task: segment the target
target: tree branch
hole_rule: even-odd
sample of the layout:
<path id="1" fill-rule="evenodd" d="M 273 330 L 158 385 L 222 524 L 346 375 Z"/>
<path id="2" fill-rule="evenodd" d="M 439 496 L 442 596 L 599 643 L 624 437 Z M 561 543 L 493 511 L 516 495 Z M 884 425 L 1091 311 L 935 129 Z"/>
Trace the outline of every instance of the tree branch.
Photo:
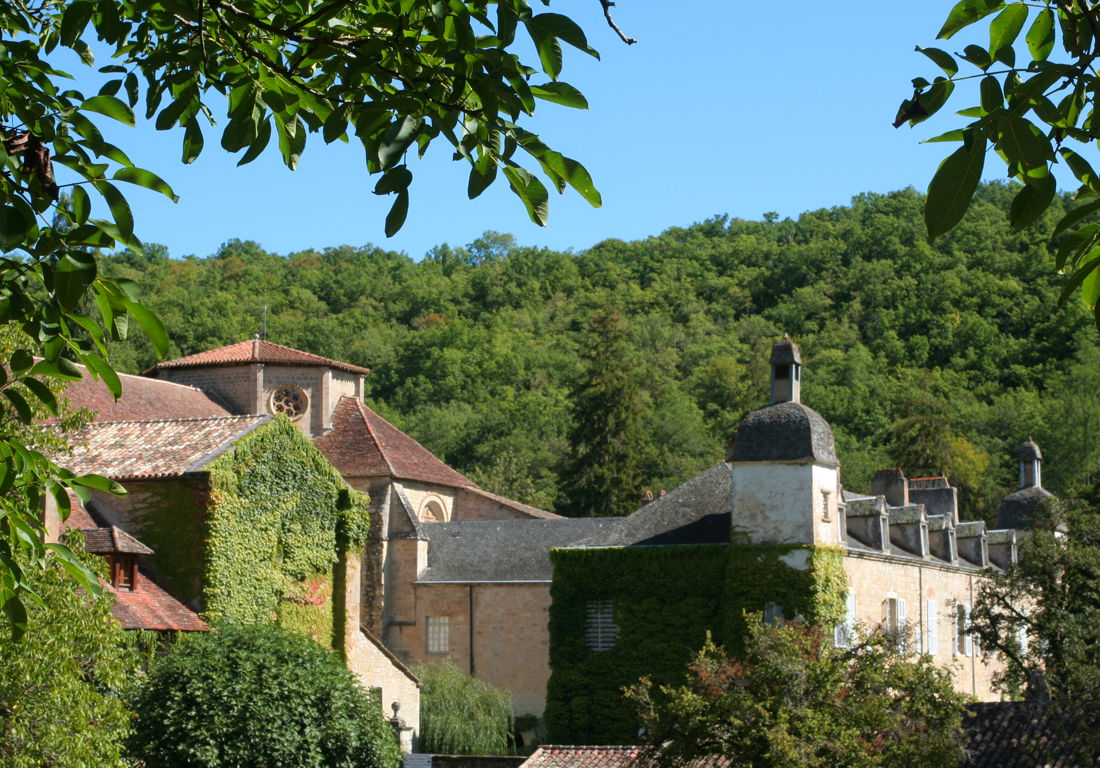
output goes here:
<path id="1" fill-rule="evenodd" d="M 615 33 L 619 36 L 622 41 L 628 45 L 636 44 L 637 40 L 626 35 L 615 22 L 611 14 L 611 8 L 615 6 L 614 0 L 600 0 L 605 18 L 608 24 Z"/>

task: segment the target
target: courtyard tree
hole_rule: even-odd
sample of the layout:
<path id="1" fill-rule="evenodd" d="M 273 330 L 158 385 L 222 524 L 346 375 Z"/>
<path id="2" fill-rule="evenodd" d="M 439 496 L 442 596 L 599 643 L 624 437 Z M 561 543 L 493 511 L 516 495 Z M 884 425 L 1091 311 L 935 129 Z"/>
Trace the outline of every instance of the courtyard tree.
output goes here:
<path id="1" fill-rule="evenodd" d="M 970 121 L 931 140 L 961 144 L 942 163 L 930 182 L 924 217 L 931 239 L 951 230 L 963 217 L 980 181 L 990 149 L 1005 162 L 1008 177 L 1020 182 L 1007 216 L 1014 227 L 1024 227 L 1039 220 L 1056 202 L 1055 166 L 1063 165 L 1077 182 L 1076 204 L 1053 225 L 1052 236 L 1059 240 L 1054 266 L 1069 276 L 1062 294 L 1063 301 L 1078 291 L 1100 325 L 1100 222 L 1100 180 L 1089 159 L 1100 136 L 1100 115 L 1097 111 L 1100 81 L 1095 64 L 1100 55 L 1100 4 L 1089 0 L 961 0 L 953 6 L 937 36 L 947 41 L 959 33 L 978 35 L 960 51 L 917 47 L 943 73 L 930 79 L 915 77 L 913 95 L 902 102 L 894 125 L 919 123 L 944 108 L 961 83 L 971 99 L 959 113 Z"/>
<path id="2" fill-rule="evenodd" d="M 548 184 L 560 192 L 568 186 L 597 207 L 601 198 L 584 166 L 552 149 L 520 123 L 541 101 L 585 109 L 584 95 L 562 79 L 563 45 L 596 56 L 583 31 L 567 15 L 533 10 L 526 0 L 476 0 L 467 3 L 420 0 L 208 0 L 15 0 L 0 5 L 0 321 L 26 331 L 32 341 L 9 355 L 0 378 L 0 406 L 26 425 L 32 418 L 30 399 L 56 409 L 56 398 L 40 379 L 74 380 L 82 376 L 77 361 L 118 395 L 122 385 L 108 361 L 107 341 L 125 336 L 132 319 L 146 331 L 161 356 L 168 350 L 165 329 L 140 300 L 134 284 L 99 274 L 95 251 L 120 246 L 139 254 L 142 247 L 124 189 L 133 184 L 176 198 L 170 186 L 154 172 L 134 166 L 124 149 L 106 140 L 97 122 L 107 119 L 131 127 L 140 119 L 181 134 L 181 162 L 192 163 L 211 139 L 248 164 L 270 148 L 293 170 L 312 135 L 325 142 L 356 141 L 364 147 L 366 172 L 378 177 L 373 192 L 394 199 L 384 227 L 389 235 L 400 228 L 408 211 L 413 173 L 405 158 L 440 140 L 452 146 L 456 159 L 469 164 L 468 196 L 476 197 L 502 175 L 537 224 L 547 222 Z M 46 493 L 67 513 L 66 487 L 85 497 L 89 489 L 121 490 L 102 478 L 73 478 L 8 434 L 0 437 L 0 600 L 16 634 L 26 626 L 26 603 L 36 600 L 25 570 L 53 557 L 93 591 L 96 582 L 63 547 L 42 544 L 36 513 Z M 61 65 L 65 49 L 90 82 L 99 79 L 95 93 L 79 91 Z M 514 50 L 529 43 L 538 65 L 527 65 Z M 61 188 L 69 188 L 71 204 L 59 205 Z M 96 53 L 109 57 L 97 69 Z"/>
<path id="3" fill-rule="evenodd" d="M 421 726 L 420 743 L 421 751 L 439 754 L 474 755 L 504 755 L 511 750 L 510 735 L 512 728 L 512 699 L 509 693 L 463 672 L 447 660 L 428 664 L 419 664 L 414 667 L 414 672 L 421 682 L 420 722 Z"/>
<path id="4" fill-rule="evenodd" d="M 153 665 L 134 702 L 136 717 L 130 753 L 150 768 L 177 766 L 253 768 L 290 765 L 299 768 L 394 768 L 401 763 L 395 735 L 383 717 L 380 702 L 360 685 L 335 652 L 327 650 L 308 637 L 285 630 L 273 623 L 247 626 L 225 626 L 210 632 L 186 636 Z"/>
<path id="5" fill-rule="evenodd" d="M 685 684 L 658 687 L 643 679 L 627 693 L 637 708 L 649 753 L 659 768 L 672 768 L 721 755 L 732 768 L 783 768 L 851 767 L 934 768 L 959 764 L 965 754 L 962 741 L 962 718 L 966 697 L 954 691 L 950 674 L 927 658 L 899 655 L 895 639 L 874 633 L 847 649 L 832 648 L 832 632 L 799 623 L 766 624 L 750 621 L 744 654 L 735 659 L 708 640 L 690 667 Z"/>

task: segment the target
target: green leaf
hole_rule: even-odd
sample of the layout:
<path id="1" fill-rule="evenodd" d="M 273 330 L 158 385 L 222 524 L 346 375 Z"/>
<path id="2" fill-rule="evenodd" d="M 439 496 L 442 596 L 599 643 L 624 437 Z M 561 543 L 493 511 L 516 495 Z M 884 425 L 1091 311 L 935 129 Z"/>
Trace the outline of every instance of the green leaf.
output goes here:
<path id="1" fill-rule="evenodd" d="M 937 35 L 938 39 L 948 39 L 960 30 L 1003 7 L 1005 3 L 1001 0 L 961 0 L 953 8 L 943 26 Z"/>
<path id="2" fill-rule="evenodd" d="M 32 411 L 24 398 L 16 391 L 10 388 L 2 390 L 2 395 L 6 398 L 16 413 L 19 421 L 24 424 L 30 424 L 33 417 Z"/>
<path id="3" fill-rule="evenodd" d="M 993 59 L 990 53 L 980 46 L 975 44 L 965 46 L 962 58 L 978 67 L 984 71 L 989 68 L 992 63 Z"/>
<path id="4" fill-rule="evenodd" d="M 1036 61 L 1045 61 L 1049 56 L 1053 48 L 1055 40 L 1054 29 L 1054 15 L 1050 7 L 1041 10 L 1032 24 L 1026 36 L 1027 44 L 1032 58 Z"/>
<path id="5" fill-rule="evenodd" d="M 382 170 L 387 170 L 393 166 L 400 160 L 404 153 L 416 138 L 422 127 L 424 122 L 423 118 L 410 115 L 406 115 L 402 120 L 393 122 L 387 129 L 383 136 L 377 154 L 378 160 Z"/>
<path id="6" fill-rule="evenodd" d="M 984 162 L 986 142 L 984 136 L 973 136 L 971 141 L 966 143 L 942 162 L 929 185 L 925 209 L 925 222 L 931 240 L 953 228 L 961 220 L 980 181 Z"/>
<path id="7" fill-rule="evenodd" d="M 1100 237 L 1100 224 L 1091 224 L 1069 233 L 1059 246 L 1055 256 L 1055 266 L 1056 270 L 1062 270 L 1067 263 L 1075 263 L 1079 260 L 1081 255 L 1091 249 Z"/>
<path id="8" fill-rule="evenodd" d="M 72 187 L 72 211 L 74 222 L 79 224 L 87 221 L 91 211 L 91 200 L 85 188 L 81 185 L 76 185 Z"/>
<path id="9" fill-rule="evenodd" d="M 189 164 L 193 162 L 199 157 L 204 146 L 204 139 L 201 128 L 196 118 L 192 117 L 186 124 L 185 129 L 182 150 L 182 163 Z"/>
<path id="10" fill-rule="evenodd" d="M 1028 7 L 1019 3 L 1013 3 L 1005 7 L 990 24 L 990 43 L 989 50 L 995 54 L 1003 48 L 1012 46 L 1019 34 L 1028 16 Z"/>
<path id="11" fill-rule="evenodd" d="M 1096 174 L 1089 163 L 1079 154 L 1073 150 L 1067 147 L 1061 147 L 1059 152 L 1074 175 L 1082 185 L 1087 187 L 1095 192 L 1100 193 L 1100 185 Z"/>
<path id="12" fill-rule="evenodd" d="M 59 260 L 53 274 L 54 295 L 62 308 L 70 312 L 76 309 L 97 274 L 97 267 L 94 257 L 89 253 L 81 251 L 72 251 Z"/>
<path id="13" fill-rule="evenodd" d="M 3 610 L 7 616 L 10 627 L 10 634 L 12 641 L 18 642 L 25 633 L 27 629 L 28 616 L 24 605 L 18 595 L 11 593 L 3 603 Z"/>
<path id="14" fill-rule="evenodd" d="M 1003 107 L 1004 105 L 1004 99 L 999 82 L 995 77 L 987 76 L 982 79 L 980 86 L 981 104 L 986 113 L 991 113 Z"/>
<path id="15" fill-rule="evenodd" d="M 1071 227 L 1089 216 L 1097 213 L 1100 209 L 1100 199 L 1079 206 L 1068 213 L 1058 222 L 1052 233 L 1052 237 L 1056 238 Z"/>
<path id="16" fill-rule="evenodd" d="M 471 169 L 468 184 L 468 196 L 471 200 L 477 197 L 489 187 L 496 178 L 497 170 L 496 160 L 487 152 L 480 157 Z"/>
<path id="17" fill-rule="evenodd" d="M 943 50 L 936 48 L 923 48 L 917 45 L 915 50 L 921 53 L 930 59 L 946 73 L 948 77 L 954 76 L 958 71 L 958 66 L 956 61 L 950 54 Z"/>
<path id="18" fill-rule="evenodd" d="M 27 377 L 22 380 L 23 385 L 37 398 L 50 413 L 56 416 L 58 413 L 58 405 L 56 397 L 52 391 L 44 384 L 35 378 Z"/>
<path id="19" fill-rule="evenodd" d="M 1031 179 L 1015 196 L 1010 207 L 1009 220 L 1011 225 L 1015 228 L 1022 228 L 1034 222 L 1047 210 L 1054 198 L 1056 191 L 1056 183 L 1054 175 L 1048 172 L 1043 176 Z"/>
<path id="20" fill-rule="evenodd" d="M 16 207 L 8 205 L 0 206 L 0 251 L 11 251 L 26 243 L 31 232 L 35 227 L 35 220 L 21 207 Z"/>
<path id="21" fill-rule="evenodd" d="M 296 117 L 285 120 L 276 115 L 275 124 L 279 139 L 279 147 L 285 166 L 291 170 L 295 169 L 306 144 L 306 128 L 302 121 Z M 268 121 L 264 120 L 262 125 L 267 125 Z"/>
<path id="22" fill-rule="evenodd" d="M 60 37 L 62 45 L 72 48 L 76 40 L 80 37 L 91 18 L 94 10 L 93 3 L 88 0 L 78 0 L 65 7 L 60 26 Z"/>
<path id="23" fill-rule="evenodd" d="M 104 95 L 98 95 L 84 101 L 80 107 L 81 110 L 95 112 L 112 118 L 129 126 L 135 126 L 135 119 L 133 111 L 123 102 L 114 96 Z"/>
<path id="24" fill-rule="evenodd" d="M 1093 275 L 1100 266 L 1100 248 L 1093 248 L 1079 261 L 1079 265 L 1067 281 L 1059 298 L 1059 304 L 1063 304 L 1082 284 L 1088 278 Z M 1095 302 L 1095 297 L 1092 304 L 1085 303 L 1091 307 Z"/>
<path id="25" fill-rule="evenodd" d="M 154 173 L 140 168 L 128 167 L 130 168 L 121 168 L 112 176 L 114 180 L 122 181 L 140 186 L 162 194 L 174 202 L 178 202 L 178 197 L 167 183 Z"/>
<path id="26" fill-rule="evenodd" d="M 101 358 L 95 355 L 86 355 L 81 358 L 83 363 L 97 376 L 104 382 L 112 396 L 116 400 L 121 396 L 122 390 L 122 386 L 120 378 L 114 368 Z"/>
<path id="27" fill-rule="evenodd" d="M 163 358 L 168 352 L 168 335 L 164 326 L 156 315 L 143 305 L 130 299 L 121 299 L 122 303 L 142 328 L 153 344 L 158 356 Z"/>
<path id="28" fill-rule="evenodd" d="M 134 222 L 132 213 L 128 202 L 115 186 L 108 182 L 100 181 L 93 184 L 107 202 L 119 232 L 123 241 L 128 241 L 133 238 Z"/>
<path id="29" fill-rule="evenodd" d="M 1054 158 L 1049 139 L 1039 129 L 1027 119 L 1017 115 L 1007 114 L 995 124 L 998 131 L 996 142 L 997 148 L 1002 151 L 1010 162 L 1018 164 L 1025 171 L 1044 166 Z"/>
<path id="30" fill-rule="evenodd" d="M 518 195 L 525 206 L 532 221 L 541 226 L 545 226 L 548 218 L 548 191 L 539 179 L 525 169 L 514 166 L 507 166 L 503 170 L 512 190 Z"/>
<path id="31" fill-rule="evenodd" d="M 373 191 L 375 194 L 380 195 L 398 193 L 408 189 L 412 181 L 413 176 L 410 170 L 404 165 L 400 165 L 384 173 L 377 183 Z"/>
<path id="32" fill-rule="evenodd" d="M 67 481 L 73 485 L 77 485 L 98 490 L 118 496 L 124 496 L 128 493 L 125 488 L 114 480 L 98 474 L 85 474 L 71 479 Z"/>
<path id="33" fill-rule="evenodd" d="M 251 162 L 257 158 L 266 149 L 271 137 L 271 121 L 265 119 L 260 122 L 257 136 L 248 149 L 238 162 L 237 165 L 242 166 Z M 302 141 L 304 146 L 304 135 Z"/>
<path id="34" fill-rule="evenodd" d="M 541 85 L 534 85 L 530 87 L 530 92 L 537 98 L 577 109 L 587 109 L 589 105 L 586 98 L 578 89 L 564 82 L 552 82 Z"/>
<path id="35" fill-rule="evenodd" d="M 403 190 L 397 193 L 397 196 L 385 220 L 385 233 L 387 237 L 391 237 L 399 231 L 403 225 L 407 216 L 409 203 L 409 194 L 407 190 Z"/>

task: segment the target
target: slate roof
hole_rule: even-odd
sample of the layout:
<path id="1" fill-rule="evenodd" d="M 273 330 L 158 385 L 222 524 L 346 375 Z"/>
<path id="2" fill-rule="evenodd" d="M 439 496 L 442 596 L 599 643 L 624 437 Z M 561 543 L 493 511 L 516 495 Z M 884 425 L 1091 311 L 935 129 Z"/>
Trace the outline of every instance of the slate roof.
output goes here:
<path id="1" fill-rule="evenodd" d="M 92 527 L 80 529 L 84 536 L 85 551 L 96 554 L 108 554 L 121 553 L 146 555 L 154 552 L 132 536 L 116 526 L 104 526 L 102 527 Z"/>
<path id="2" fill-rule="evenodd" d="M 387 477 L 461 488 L 477 488 L 475 483 L 444 463 L 410 436 L 404 433 L 357 399 L 345 396 L 340 399 L 332 415 L 332 430 L 313 440 L 314 444 L 345 477 Z"/>
<path id="3" fill-rule="evenodd" d="M 1036 460 L 1042 460 L 1041 450 L 1035 441 L 1030 437 L 1020 447 L 1019 457 L 1021 461 Z"/>
<path id="4" fill-rule="evenodd" d="M 1000 529 L 1009 528 L 1025 529 L 1033 526 L 1033 516 L 1041 504 L 1050 499 L 1056 498 L 1050 492 L 1039 486 L 1026 487 L 1004 496 L 998 510 L 996 527 Z"/>
<path id="5" fill-rule="evenodd" d="M 801 364 L 802 362 L 799 349 L 795 343 L 791 340 L 787 334 L 784 334 L 783 338 L 774 345 L 769 361 L 772 364 L 791 364 L 789 363 Z"/>
<path id="6" fill-rule="evenodd" d="M 359 374 L 370 374 L 369 369 L 302 351 L 264 340 L 254 339 L 159 363 L 146 370 L 146 374 L 167 368 L 213 367 L 258 363 L 311 367 L 322 366 Z"/>
<path id="7" fill-rule="evenodd" d="M 54 458 L 59 464 L 78 474 L 97 473 L 117 480 L 174 477 L 197 471 L 241 437 L 273 417 L 265 415 L 146 421 L 92 422 L 71 435 L 72 455 Z"/>
<path id="8" fill-rule="evenodd" d="M 550 548 L 563 547 L 615 524 L 621 518 L 559 518 L 543 520 L 518 519 L 514 520 L 437 523 L 422 523 L 419 530 L 428 540 L 428 566 L 418 579 L 419 583 L 444 582 L 551 581 L 552 571 L 549 556 Z"/>
<path id="9" fill-rule="evenodd" d="M 113 421 L 154 420 L 229 416 L 231 412 L 200 389 L 162 380 L 139 376 L 120 374 L 123 391 L 122 397 L 116 402 L 102 380 L 93 380 L 85 370 L 85 379 L 70 383 L 64 393 L 75 408 L 87 408 L 96 413 L 98 421 Z"/>
<path id="10" fill-rule="evenodd" d="M 732 469 L 728 463 L 722 462 L 711 467 L 664 495 L 648 503 L 613 526 L 579 542 L 573 546 L 615 546 L 730 543 L 730 524 Z"/>
<path id="11" fill-rule="evenodd" d="M 964 724 L 968 745 L 968 757 L 962 768 L 1083 768 L 1097 765 L 1095 757 L 1100 747 L 1097 735 L 1100 730 L 1100 708 L 1060 702 L 1040 701 L 996 702 L 970 704 Z"/>
<path id="12" fill-rule="evenodd" d="M 838 465 L 834 437 L 826 420 L 813 410 L 798 402 L 784 402 L 766 406 L 751 413 L 742 420 L 734 435 L 730 456 L 730 461 L 739 462 L 794 461 L 815 461 L 833 465 Z"/>
<path id="13" fill-rule="evenodd" d="M 479 488 L 474 487 L 464 488 L 464 492 L 485 498 L 495 502 L 506 508 L 519 512 L 528 517 L 540 519 L 561 519 L 562 516 L 504 497 L 491 493 Z"/>

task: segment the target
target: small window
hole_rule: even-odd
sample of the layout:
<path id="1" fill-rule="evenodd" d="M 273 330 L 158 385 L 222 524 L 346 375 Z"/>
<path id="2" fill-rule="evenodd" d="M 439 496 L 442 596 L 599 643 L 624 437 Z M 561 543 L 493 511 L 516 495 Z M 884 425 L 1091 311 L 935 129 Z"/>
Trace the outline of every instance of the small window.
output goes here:
<path id="1" fill-rule="evenodd" d="M 775 369 L 775 378 L 778 380 L 787 380 L 791 378 L 790 366 L 786 365 L 777 365 Z"/>
<path id="2" fill-rule="evenodd" d="M 767 602 L 764 607 L 763 620 L 765 624 L 776 625 L 784 620 L 784 609 L 782 605 L 777 603 Z"/>
<path id="3" fill-rule="evenodd" d="M 609 600 L 591 601 L 587 604 L 586 624 L 586 644 L 589 649 L 595 651 L 603 651 L 613 649 L 618 637 L 618 628 L 614 620 L 613 602 Z"/>
<path id="4" fill-rule="evenodd" d="M 955 655 L 962 656 L 969 656 L 973 655 L 973 638 L 970 632 L 970 610 L 969 606 L 961 605 L 957 605 L 955 615 Z"/>
<path id="5" fill-rule="evenodd" d="M 849 591 L 846 600 L 846 616 L 844 622 L 836 624 L 834 628 L 834 646 L 838 648 L 848 648 L 855 642 L 856 622 L 856 599 L 854 593 Z"/>
<path id="6" fill-rule="evenodd" d="M 449 616 L 440 616 L 438 617 L 427 617 L 425 621 L 426 629 L 426 651 L 430 654 L 444 654 L 449 653 Z"/>
<path id="7" fill-rule="evenodd" d="M 899 651 L 907 652 L 906 635 L 907 631 L 906 620 L 906 603 L 904 599 L 889 597 L 884 603 L 884 627 L 886 631 L 894 640 Z"/>
<path id="8" fill-rule="evenodd" d="M 117 589 L 131 591 L 135 590 L 135 557 L 131 554 L 116 553 L 110 556 L 110 573 L 112 586 Z"/>

